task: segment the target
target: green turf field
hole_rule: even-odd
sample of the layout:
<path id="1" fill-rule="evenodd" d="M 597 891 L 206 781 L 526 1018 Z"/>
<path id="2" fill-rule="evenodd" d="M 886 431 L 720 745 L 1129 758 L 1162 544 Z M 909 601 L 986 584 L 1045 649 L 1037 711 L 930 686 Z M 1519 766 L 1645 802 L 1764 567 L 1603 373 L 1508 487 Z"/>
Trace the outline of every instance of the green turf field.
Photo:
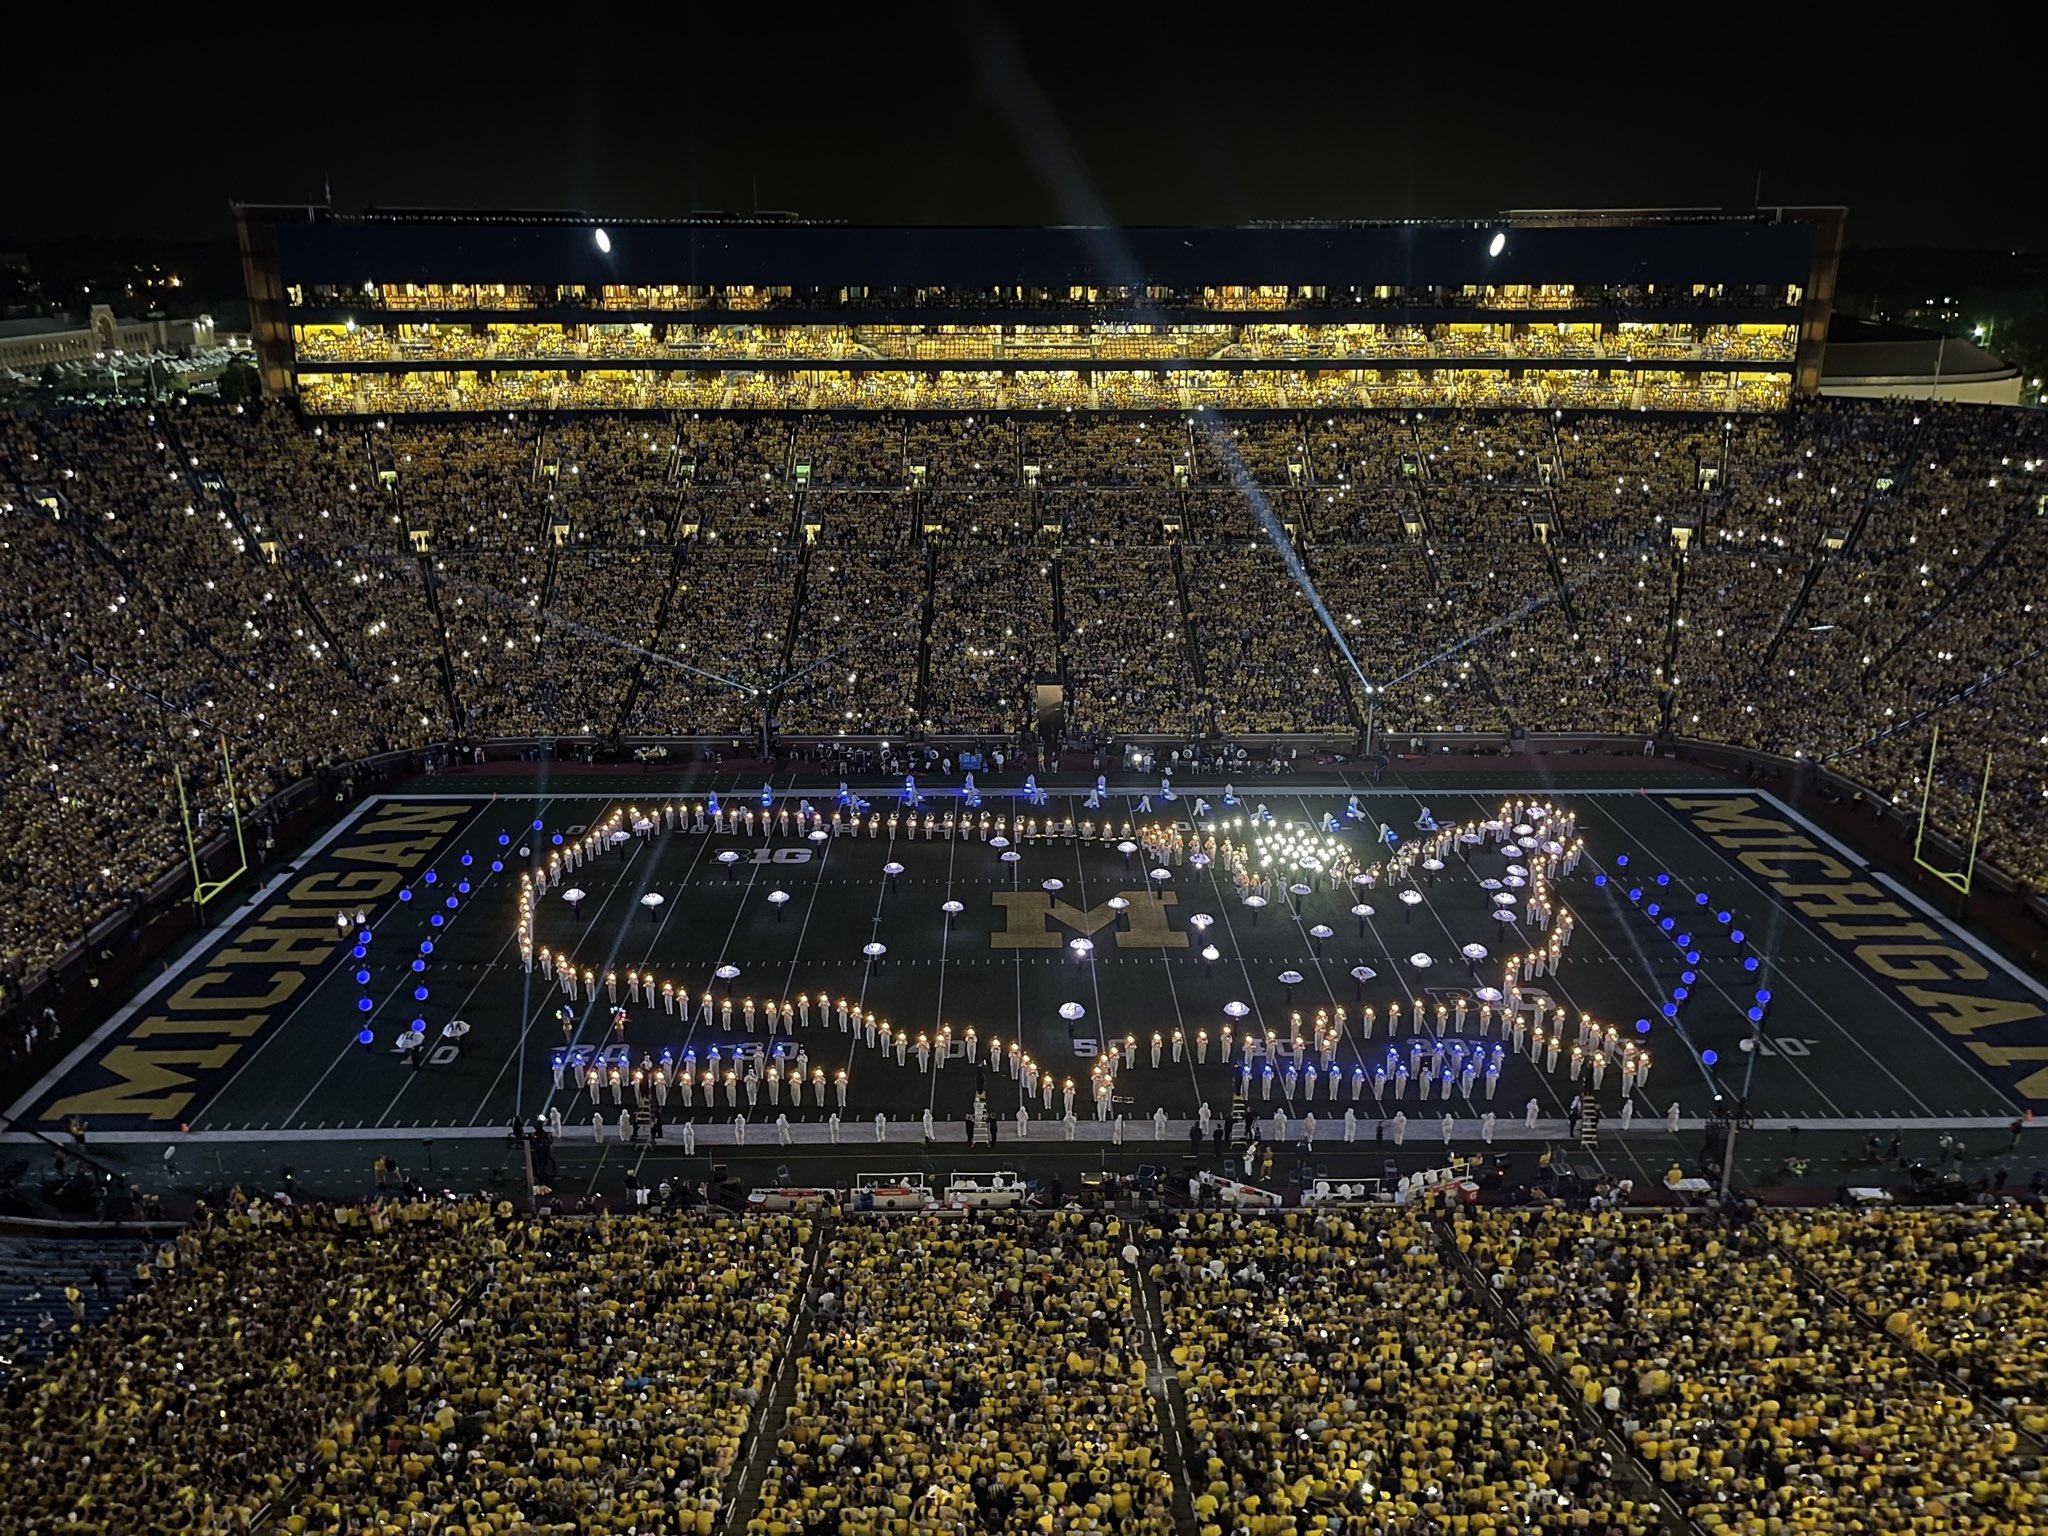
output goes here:
<path id="1" fill-rule="evenodd" d="M 1097 1120 L 1087 1083 L 1113 1041 L 1136 1037 L 1131 1063 L 1115 1070 L 1110 1111 L 1148 1139 L 1161 1109 L 1177 1134 L 1204 1102 L 1220 1115 L 1240 1090 L 1258 1113 L 1315 1114 L 1332 1137 L 1343 1120 L 1434 1122 L 1444 1113 L 1520 1125 L 1530 1100 L 1548 1126 L 1576 1093 L 1597 1098 L 1611 1128 L 1625 1103 L 1619 1070 L 1572 1080 L 1567 1043 L 1551 1068 L 1489 1032 L 1412 1028 L 1412 1012 L 1503 981 L 1503 958 L 1543 939 L 1528 922 L 1496 923 L 1482 879 L 1501 877 L 1510 860 L 1491 845 L 1450 861 L 1410 910 L 1383 886 L 1364 894 L 1375 914 L 1356 920 L 1349 885 L 1249 910 L 1214 872 L 1181 863 L 1160 883 L 1102 839 L 1017 836 L 1013 865 L 975 828 L 951 838 L 882 830 L 811 841 L 796 828 L 712 833 L 665 827 L 586 862 L 536 901 L 532 943 L 601 978 L 573 1000 L 520 949 L 520 876 L 628 807 L 663 804 L 653 775 L 634 794 L 426 794 L 370 800 L 324 836 L 93 1035 L 12 1112 L 33 1125 L 87 1114 L 96 1133 L 277 1135 L 344 1141 L 400 1131 L 482 1136 L 553 1111 L 588 1138 L 593 1112 L 613 1125 L 634 1092 L 591 1094 L 554 1060 L 563 1048 L 624 1044 L 629 1059 L 719 1066 L 714 1100 L 671 1092 L 662 1115 L 723 1141 L 742 1114 L 757 1141 L 785 1114 L 798 1148 L 823 1146 L 831 1113 L 872 1141 L 869 1121 L 961 1123 L 980 1087 L 1008 1140 L 1025 1087 L 1011 1069 L 1017 1043 L 1056 1085 L 1026 1104 L 1035 1136 L 1059 1137 L 1067 1078 L 1083 1125 Z M 1755 1116 L 1813 1123 L 1987 1117 L 2048 1101 L 2039 1026 L 2048 993 L 1757 792 L 1574 787 L 1553 802 L 1577 817 L 1584 862 L 1555 888 L 1577 924 L 1556 973 L 1523 982 L 1524 997 L 1621 1031 L 1652 1063 L 1631 1101 L 1638 1125 L 1704 1114 L 1716 1092 L 1744 1096 Z M 1347 803 L 1335 782 L 1251 791 L 1226 811 L 1218 785 L 1148 811 L 1121 793 L 1092 811 L 1074 794 L 1035 810 L 991 791 L 982 812 L 1137 825 L 1187 819 L 1203 793 L 1219 818 L 1245 820 L 1261 802 L 1280 826 L 1312 827 Z M 1432 788 L 1370 791 L 1338 837 L 1365 863 L 1378 857 L 1375 820 L 1411 841 L 1425 801 L 1440 824 L 1491 817 L 1508 796 Z M 700 1000 L 720 965 L 734 966 L 732 1023 L 630 996 L 629 974 L 644 971 Z M 793 1037 L 745 1027 L 744 1001 L 814 1000 Z M 837 1021 L 840 998 L 910 1036 L 903 1063 Z M 951 1028 L 952 1054 L 921 1070 L 914 1042 Z M 1225 1025 L 1273 1047 L 1224 1062 Z M 429 1044 L 417 1069 L 395 1047 L 416 1018 Z M 338 932 L 335 912 L 361 908 L 372 937 Z M 455 1019 L 470 1026 L 459 1053 L 438 1042 Z M 830 789 L 778 792 L 830 811 Z M 1314 1042 L 1319 1011 L 1335 1039 L 1326 1059 Z M 784 1087 L 801 1049 L 801 1102 Z M 958 795 L 940 795 L 926 809 L 959 813 Z M 615 1031 L 607 973 L 627 1016 Z M 1492 1098 L 1482 1067 L 1501 1048 Z M 870 788 L 875 813 L 902 809 Z"/>

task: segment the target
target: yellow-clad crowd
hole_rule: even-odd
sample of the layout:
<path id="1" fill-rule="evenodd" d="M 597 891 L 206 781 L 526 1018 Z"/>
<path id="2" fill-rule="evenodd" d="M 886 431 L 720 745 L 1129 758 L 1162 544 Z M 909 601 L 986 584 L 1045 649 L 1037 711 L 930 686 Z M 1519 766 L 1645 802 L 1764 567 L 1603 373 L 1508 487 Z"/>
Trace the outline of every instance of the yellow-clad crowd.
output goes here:
<path id="1" fill-rule="evenodd" d="M 1930 1357 L 1968 1385 L 2004 1404 L 2028 1433 L 2048 1436 L 2048 1216 L 2039 1204 L 2006 1203 L 1965 1208 L 1872 1208 L 1849 1212 L 1776 1215 L 1769 1225 L 1773 1238 L 1814 1276 L 1840 1294 L 1900 1343 Z"/>
<path id="2" fill-rule="evenodd" d="M 772 706 L 786 734 L 1010 733 L 1033 712 L 1024 689 L 1057 679 L 1075 740 L 1132 735 L 1253 738 L 1273 732 L 1564 730 L 1691 736 L 1824 763 L 1907 812 L 1927 793 L 1936 828 L 1967 836 L 1989 755 L 1983 859 L 2037 890 L 2048 886 L 2048 797 L 2041 775 L 2048 628 L 2037 575 L 2048 554 L 2048 426 L 2039 413 L 1893 402 L 1820 402 L 1765 416 L 1409 408 L 1237 417 L 1176 411 L 846 417 L 829 413 L 483 416 L 442 425 L 176 400 L 0 420 L 0 546 L 17 576 L 0 608 L 0 814 L 18 834 L 0 854 L 0 882 L 26 898 L 0 938 L 0 1002 L 11 1003 L 99 921 L 125 911 L 184 854 L 173 771 L 213 833 L 226 821 L 223 732 L 244 809 L 301 778 L 373 755 L 500 738 L 753 734 Z"/>
<path id="3" fill-rule="evenodd" d="M 317 1212 L 246 1203 L 182 1233 L 139 1267 L 137 1288 L 111 1318 L 12 1389 L 0 1407 L 0 1528 L 27 1536 L 122 1536 L 169 1531 L 205 1533 L 247 1530 L 256 1513 L 282 1494 L 314 1445 L 374 1400 L 385 1372 L 399 1367 L 464 1296 L 489 1248 L 488 1207 L 414 1204 Z"/>
<path id="4" fill-rule="evenodd" d="M 1812 1536 L 1882 1532 L 2019 1536 L 2048 1522 L 2048 1495 L 2036 1444 L 2024 1444 L 2012 1416 L 1934 1373 L 1873 1320 L 1834 1303 L 1803 1275 L 1794 1255 L 1827 1247 L 1836 1214 L 1782 1218 L 1803 1225 L 1810 1241 L 1792 1248 L 1775 1244 L 1768 1224 L 1731 1222 L 1713 1214 L 1494 1210 L 1482 1211 L 1460 1236 L 1535 1344 L 1604 1415 L 1704 1530 L 1751 1536 Z"/>
<path id="5" fill-rule="evenodd" d="M 1618 1483 L 1597 1432 L 1577 1419 L 1513 1331 L 1499 1330 L 1418 1211 L 1384 1214 L 1294 1213 L 1275 1219 L 1194 1215 L 1155 1268 L 1173 1364 L 1186 1397 L 1190 1487 L 1203 1536 L 1306 1536 L 1312 1532 L 1650 1531 L 1659 1513 L 1646 1495 Z"/>
<path id="6" fill-rule="evenodd" d="M 792 1536 L 821 1529 L 843 1536 L 914 1536 L 927 1532 L 1108 1532 L 1164 1536 L 1174 1529 L 1158 1418 L 1135 1333 L 1133 1275 L 1120 1255 L 1128 1237 L 1117 1219 L 1076 1215 L 1020 1216 L 990 1213 L 963 1220 L 932 1216 L 878 1219 L 841 1226 L 823 1259 L 814 1308 L 797 1357 L 795 1400 L 779 1425 L 748 1536 Z"/>
<path id="7" fill-rule="evenodd" d="M 375 1408 L 322 1433 L 280 1528 L 288 1532 L 404 1532 L 422 1529 L 472 1533 L 673 1532 L 712 1536 L 740 1451 L 786 1337 L 803 1272 L 808 1226 L 793 1218 L 710 1218 L 681 1224 L 607 1215 L 586 1221 L 508 1223 L 491 1239 L 475 1297 L 416 1365 L 378 1367 Z"/>
<path id="8" fill-rule="evenodd" d="M 1720 1213 L 1493 1207 L 1435 1217 L 1419 1207 L 1241 1213 L 969 1212 L 812 1218 L 712 1213 L 539 1220 L 476 1201 L 294 1207 L 239 1198 L 142 1256 L 136 1289 L 110 1316 L 0 1393 L 0 1529 L 23 1536 L 118 1536 L 162 1532 L 654 1536 L 926 1536 L 989 1532 L 1228 1536 L 1457 1536 L 1544 1531 L 1640 1536 L 1692 1526 L 1728 1536 L 2022 1536 L 2048 1528 L 2041 1207 Z"/>

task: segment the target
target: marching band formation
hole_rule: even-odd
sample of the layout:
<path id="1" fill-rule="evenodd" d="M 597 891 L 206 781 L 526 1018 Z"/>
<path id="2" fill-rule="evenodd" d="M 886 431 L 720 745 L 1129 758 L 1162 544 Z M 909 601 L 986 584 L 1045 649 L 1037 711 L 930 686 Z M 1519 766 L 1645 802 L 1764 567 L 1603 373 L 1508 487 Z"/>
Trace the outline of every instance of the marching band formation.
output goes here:
<path id="1" fill-rule="evenodd" d="M 1199 800 L 1189 821 L 1122 822 L 1038 811 L 1036 787 L 997 808 L 928 804 L 907 781 L 903 803 L 879 809 L 846 792 L 822 809 L 803 797 L 682 801 L 620 807 L 522 877 L 517 940 L 523 966 L 561 989 L 563 1045 L 551 1058 L 554 1088 L 619 1108 L 622 1136 L 631 1120 L 722 1111 L 740 1117 L 808 1108 L 829 1118 L 835 1140 L 850 1098 L 853 1071 L 813 1061 L 817 1032 L 832 1030 L 880 1062 L 927 1075 L 962 1060 L 979 1083 L 1006 1075 L 1016 1086 L 1015 1132 L 1026 1135 L 1033 1112 L 1073 1127 L 1079 1106 L 1120 1131 L 1138 1064 L 1225 1068 L 1237 1099 L 1305 1113 L 1310 1137 L 1318 1099 L 1352 1137 L 1359 1105 L 1404 1129 L 1406 1104 L 1461 1104 L 1493 1131 L 1493 1103 L 1510 1056 L 1590 1097 L 1617 1078 L 1625 1122 L 1651 1070 L 1648 1050 L 1619 1027 L 1565 1007 L 1539 984 L 1559 970 L 1577 923 L 1554 884 L 1577 871 L 1585 852 L 1574 813 L 1542 801 L 1512 800 L 1490 817 L 1444 826 L 1425 810 L 1410 841 L 1370 819 L 1354 795 L 1342 818 L 1376 829 L 1364 853 L 1342 835 L 1344 824 L 1284 822 L 1226 789 L 1224 815 Z M 1082 1082 L 1038 1060 L 1021 1036 L 941 1023 L 935 1031 L 899 1027 L 854 995 L 736 996 L 737 966 L 723 966 L 699 988 L 639 967 L 603 970 L 535 941 L 536 905 L 549 890 L 580 900 L 571 879 L 598 859 L 664 835 L 880 840 L 974 840 L 1007 853 L 1013 843 L 1097 843 L 1160 872 L 1194 869 L 1249 907 L 1332 892 L 1351 895 L 1361 937 L 1377 915 L 1367 897 L 1391 892 L 1409 919 L 1454 864 L 1487 897 L 1486 911 L 1524 943 L 1499 953 L 1477 941 L 1461 946 L 1465 984 L 1424 986 L 1435 958 L 1420 952 L 1408 957 L 1418 979 L 1378 1007 L 1363 1000 L 1378 972 L 1357 966 L 1354 1004 L 1287 1009 L 1284 1027 L 1261 1028 L 1244 1004 L 1232 1004 L 1218 1027 L 1129 1029 L 1100 1040 Z M 625 1041 L 636 1009 L 682 1033 L 683 1045 L 632 1051 Z M 579 1005 L 601 1000 L 609 1023 L 604 1045 L 577 1044 Z M 1188 922 L 1206 941 L 1214 918 L 1194 912 Z M 1165 1108 L 1152 1115 L 1163 1135 Z"/>

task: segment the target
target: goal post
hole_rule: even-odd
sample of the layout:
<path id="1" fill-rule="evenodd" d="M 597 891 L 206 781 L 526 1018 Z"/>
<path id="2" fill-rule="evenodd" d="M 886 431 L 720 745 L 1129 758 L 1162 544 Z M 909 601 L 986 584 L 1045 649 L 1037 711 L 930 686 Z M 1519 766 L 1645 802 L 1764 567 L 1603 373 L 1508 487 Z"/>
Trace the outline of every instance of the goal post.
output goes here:
<path id="1" fill-rule="evenodd" d="M 1981 837 L 1982 824 L 1987 806 L 1993 756 L 1988 750 L 1984 758 L 1977 799 L 1962 867 L 1958 869 L 1937 866 L 1925 857 L 1923 851 L 1928 832 L 1928 819 L 1939 745 L 1939 727 L 1935 726 L 1932 732 L 1923 783 L 1913 854 L 1915 864 L 1963 895 L 1970 895 Z"/>
<path id="2" fill-rule="evenodd" d="M 174 763 L 173 772 L 193 883 L 193 900 L 195 907 L 202 908 L 241 877 L 249 869 L 243 825 L 235 792 L 232 765 L 226 735 L 218 739 L 229 813 L 234 828 L 238 865 L 219 879 L 208 881 L 200 861 L 198 835 L 189 801 L 184 774 Z"/>

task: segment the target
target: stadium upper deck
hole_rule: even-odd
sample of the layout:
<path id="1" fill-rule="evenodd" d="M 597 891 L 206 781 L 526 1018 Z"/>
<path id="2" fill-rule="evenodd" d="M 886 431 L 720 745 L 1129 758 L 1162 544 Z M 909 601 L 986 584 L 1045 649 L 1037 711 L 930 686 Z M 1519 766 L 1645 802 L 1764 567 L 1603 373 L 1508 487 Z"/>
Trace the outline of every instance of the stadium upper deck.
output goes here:
<path id="1" fill-rule="evenodd" d="M 324 413 L 502 409 L 1316 409 L 1380 405 L 1770 409 L 1815 386 L 1841 231 L 1837 209 L 1745 218 L 1538 214 L 1456 223 L 1293 225 L 1236 229 L 884 229 L 773 221 L 604 224 L 582 215 L 390 213 L 241 207 L 238 216 L 266 387 Z"/>

